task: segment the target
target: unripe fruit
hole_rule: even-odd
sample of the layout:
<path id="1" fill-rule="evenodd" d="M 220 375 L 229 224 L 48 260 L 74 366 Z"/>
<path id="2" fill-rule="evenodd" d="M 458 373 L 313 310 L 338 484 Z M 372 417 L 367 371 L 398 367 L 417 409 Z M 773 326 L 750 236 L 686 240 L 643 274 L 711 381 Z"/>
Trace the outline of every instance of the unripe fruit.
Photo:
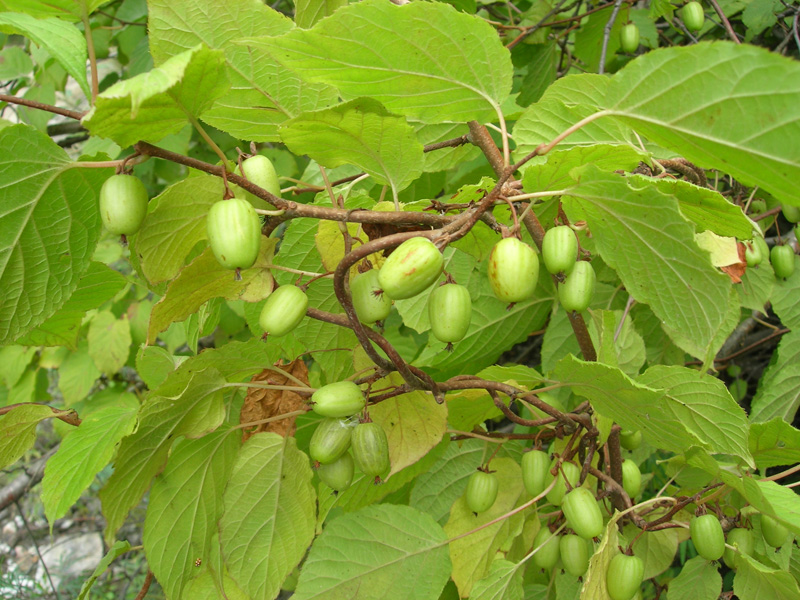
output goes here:
<path id="1" fill-rule="evenodd" d="M 567 226 L 556 226 L 547 231 L 543 239 L 542 246 L 542 257 L 547 271 L 553 274 L 557 274 L 561 272 L 568 273 L 576 263 L 578 249 L 577 238 L 571 228 Z"/>
<path id="2" fill-rule="evenodd" d="M 697 516 L 692 519 L 690 523 L 690 530 L 692 541 L 699 555 L 707 560 L 713 561 L 721 558 L 725 550 L 725 540 L 723 531 L 720 523 L 717 517 L 711 514 L 705 514 L 707 515 Z"/>
<path id="3" fill-rule="evenodd" d="M 282 336 L 295 329 L 305 316 L 308 305 L 308 299 L 305 293 L 293 284 L 279 287 L 270 294 L 262 308 L 259 319 L 259 326 L 268 334 L 274 336 Z"/>
<path id="4" fill-rule="evenodd" d="M 500 240 L 492 249 L 489 260 L 488 269 L 488 276 L 494 295 L 503 302 L 514 303 L 533 298 L 538 278 L 539 264 L 538 256 L 531 246 L 514 237 L 510 237 Z"/>
<path id="5" fill-rule="evenodd" d="M 571 575 L 575 577 L 581 577 L 587 571 L 592 551 L 591 544 L 588 540 L 576 535 L 563 535 L 560 540 L 560 554 L 564 570 Z"/>
<path id="6" fill-rule="evenodd" d="M 762 262 L 763 258 L 760 246 L 754 241 L 744 242 L 745 246 L 745 256 L 747 267 L 756 267 Z"/>
<path id="7" fill-rule="evenodd" d="M 338 460 L 328 464 L 321 464 L 317 470 L 319 476 L 323 483 L 337 492 L 342 491 L 348 488 L 352 481 L 354 473 L 354 462 L 352 457 L 349 452 L 345 452 Z"/>
<path id="8" fill-rule="evenodd" d="M 251 267 L 257 259 L 260 247 L 261 237 L 261 222 L 252 205 L 244 200 L 236 198 L 216 202 L 211 208 L 207 216 L 207 236 L 214 255 L 222 266 L 229 269 L 245 269 Z"/>
<path id="9" fill-rule="evenodd" d="M 723 558 L 725 563 L 729 568 L 734 569 L 738 568 L 739 558 L 739 554 L 745 554 L 752 555 L 754 547 L 754 541 L 752 533 L 749 529 L 741 528 L 735 528 L 727 533 L 727 544 L 738 548 L 738 553 L 726 547 L 724 551 Z"/>
<path id="10" fill-rule="evenodd" d="M 355 276 L 350 285 L 353 305 L 358 317 L 363 323 L 370 324 L 384 320 L 390 313 L 393 301 L 382 290 L 378 281 L 379 273 L 377 269 L 373 269 Z"/>
<path id="11" fill-rule="evenodd" d="M 643 581 L 644 567 L 643 561 L 639 557 L 618 554 L 611 560 L 606 573 L 606 586 L 608 593 L 612 600 L 631 600 L 635 596 Z"/>
<path id="12" fill-rule="evenodd" d="M 641 482 L 642 478 L 640 470 L 636 463 L 629 459 L 625 459 L 622 464 L 622 471 L 623 487 L 630 498 L 632 499 L 638 495 L 641 489 Z"/>
<path id="13" fill-rule="evenodd" d="M 556 506 L 561 505 L 566 491 L 566 484 L 564 480 L 564 475 L 573 488 L 578 484 L 581 469 L 573 463 L 567 462 L 563 462 L 556 478 L 556 482 L 552 489 L 547 493 L 546 497 L 547 501 Z M 551 464 L 551 470 L 555 465 L 555 459 Z M 547 483 L 549 486 L 549 478 Z"/>
<path id="14" fill-rule="evenodd" d="M 365 398 L 359 387 L 351 381 L 340 381 L 322 387 L 316 390 L 311 397 L 313 412 L 328 417 L 346 417 L 351 416 L 362 410 L 365 405 Z"/>
<path id="15" fill-rule="evenodd" d="M 472 313 L 472 303 L 468 289 L 464 286 L 453 284 L 445 284 L 434 289 L 429 298 L 429 315 L 432 332 L 436 338 L 443 342 L 451 343 L 459 341 L 464 338 L 469 327 Z"/>
<path id="16" fill-rule="evenodd" d="M 561 412 L 565 412 L 565 407 L 558 397 L 546 392 L 538 392 L 537 395 L 539 399 L 557 410 Z M 530 406 L 531 410 L 536 419 L 540 419 L 551 418 L 551 415 L 548 414 L 532 405 Z"/>
<path id="17" fill-rule="evenodd" d="M 351 434 L 352 428 L 344 421 L 337 418 L 325 418 L 318 424 L 311 438 L 309 448 L 309 454 L 312 459 L 322 464 L 332 463 L 341 457 L 349 449 L 351 442 Z"/>
<path id="18" fill-rule="evenodd" d="M 563 308 L 568 311 L 582 312 L 587 309 L 591 302 L 594 290 L 596 280 L 596 276 L 593 268 L 590 263 L 583 261 L 578 261 L 563 283 L 558 286 L 558 290 L 559 300 Z"/>
<path id="19" fill-rule="evenodd" d="M 110 232 L 117 235 L 132 235 L 138 231 L 147 213 L 148 201 L 148 194 L 142 182 L 136 176 L 121 175 L 113 175 L 106 180 L 101 188 L 99 198 L 99 207 L 101 218 L 106 229 Z"/>
<path id="20" fill-rule="evenodd" d="M 548 570 L 554 567 L 558 561 L 560 556 L 560 547 L 558 537 L 553 535 L 547 526 L 543 526 L 535 537 L 533 543 L 533 549 L 539 548 L 532 558 L 535 565 L 541 569 Z"/>
<path id="21" fill-rule="evenodd" d="M 562 508 L 568 524 L 578 535 L 586 539 L 590 539 L 600 535 L 603 531 L 603 520 L 599 505 L 590 491 L 585 488 L 575 488 L 564 497 Z"/>
<path id="22" fill-rule="evenodd" d="M 761 520 L 762 533 L 766 543 L 773 547 L 778 548 L 782 547 L 786 543 L 788 536 L 788 529 L 771 516 L 767 515 L 762 515 Z"/>
<path id="23" fill-rule="evenodd" d="M 383 429 L 378 423 L 366 422 L 357 425 L 352 433 L 352 450 L 354 458 L 359 468 L 365 475 L 379 477 L 390 470 L 390 462 L 387 437 Z"/>
<path id="24" fill-rule="evenodd" d="M 697 31 L 702 27 L 705 20 L 704 10 L 699 2 L 693 1 L 685 4 L 681 11 L 681 18 L 689 31 Z"/>
<path id="25" fill-rule="evenodd" d="M 272 163 L 267 157 L 260 155 L 255 155 L 242 161 L 242 165 L 243 176 L 251 182 L 266 190 L 275 196 L 280 198 L 281 194 L 280 186 L 277 174 Z M 264 200 L 238 186 L 235 186 L 234 193 L 237 198 L 245 199 L 249 202 L 256 208 L 267 210 L 275 208 Z M 238 167 L 233 173 L 241 174 Z"/>
<path id="26" fill-rule="evenodd" d="M 484 512 L 493 506 L 498 493 L 499 484 L 496 476 L 492 473 L 487 473 L 478 469 L 471 476 L 468 482 L 465 494 L 466 503 L 470 510 L 476 514 Z"/>
<path id="27" fill-rule="evenodd" d="M 770 260 L 776 276 L 780 278 L 785 279 L 793 274 L 795 267 L 795 257 L 794 252 L 789 245 L 773 246 L 770 255 Z"/>
<path id="28" fill-rule="evenodd" d="M 550 472 L 550 465 L 551 461 L 548 455 L 544 452 L 540 450 L 533 450 L 523 454 L 521 461 L 522 475 L 524 485 L 528 493 L 532 496 L 538 496 L 547 486 L 553 478 Z"/>
<path id="29" fill-rule="evenodd" d="M 639 46 L 640 34 L 638 27 L 634 23 L 629 23 L 620 29 L 620 46 L 624 53 L 635 53 Z"/>
<path id="30" fill-rule="evenodd" d="M 433 284 L 442 272 L 444 262 L 443 255 L 430 240 L 424 237 L 414 237 L 404 242 L 393 251 L 379 271 L 379 283 L 382 290 L 392 299 L 398 300 L 412 297 L 420 293 Z"/>
<path id="31" fill-rule="evenodd" d="M 642 439 L 642 435 L 641 431 L 624 430 L 620 432 L 620 444 L 622 448 L 629 450 L 635 450 L 641 445 Z"/>
<path id="32" fill-rule="evenodd" d="M 791 205 L 784 204 L 782 207 L 782 211 L 785 219 L 791 223 L 796 223 L 800 222 L 800 207 Z"/>

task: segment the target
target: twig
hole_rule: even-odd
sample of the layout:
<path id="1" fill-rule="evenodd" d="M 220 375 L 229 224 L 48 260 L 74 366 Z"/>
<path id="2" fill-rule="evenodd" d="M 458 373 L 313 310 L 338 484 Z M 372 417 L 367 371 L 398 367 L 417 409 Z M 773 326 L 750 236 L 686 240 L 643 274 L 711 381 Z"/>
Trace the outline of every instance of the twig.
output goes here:
<path id="1" fill-rule="evenodd" d="M 470 121 L 468 124 L 470 131 L 470 136 L 472 143 L 479 147 L 486 157 L 491 167 L 498 176 L 502 175 L 506 167 L 503 160 L 503 156 L 485 126 L 482 125 L 476 121 Z"/>
<path id="2" fill-rule="evenodd" d="M 725 15 L 717 1 L 718 0 L 709 0 L 710 4 L 712 5 L 723 24 L 729 36 L 736 44 L 740 44 L 741 42 L 732 27 L 729 21 Z"/>
<path id="3" fill-rule="evenodd" d="M 15 503 L 42 479 L 47 460 L 57 451 L 59 446 L 56 446 L 34 462 L 30 466 L 25 468 L 24 473 L 19 475 L 9 484 L 0 490 L 0 512 Z"/>
<path id="4" fill-rule="evenodd" d="M 6 102 L 38 109 L 57 114 L 78 120 L 82 119 L 85 113 L 61 108 L 36 101 L 17 97 L 12 95 L 0 94 L 0 102 Z"/>
<path id="5" fill-rule="evenodd" d="M 143 600 L 145 597 L 149 589 L 153 579 L 153 575 L 152 571 L 148 570 L 145 580 L 142 587 L 137 595 L 134 600 Z"/>
<path id="6" fill-rule="evenodd" d="M 84 32 L 86 40 L 90 67 L 91 79 L 91 104 L 94 105 L 97 96 L 99 92 L 99 82 L 96 57 L 92 34 L 91 25 L 89 21 L 89 16 L 84 4 L 81 18 L 84 28 Z"/>
<path id="7" fill-rule="evenodd" d="M 608 43 L 609 43 L 611 31 L 615 22 L 620 9 L 621 8 L 622 0 L 616 0 L 611 14 L 608 21 L 604 27 L 602 47 L 601 48 L 600 62 L 598 68 L 598 74 L 604 74 Z"/>
<path id="8" fill-rule="evenodd" d="M 46 575 L 57 600 L 60 600 L 60 596 L 49 572 L 49 570 L 43 557 L 36 539 L 32 531 L 21 507 L 18 501 L 16 499 L 14 503 L 23 522 L 23 524 L 33 543 L 37 556 L 38 556 Z"/>

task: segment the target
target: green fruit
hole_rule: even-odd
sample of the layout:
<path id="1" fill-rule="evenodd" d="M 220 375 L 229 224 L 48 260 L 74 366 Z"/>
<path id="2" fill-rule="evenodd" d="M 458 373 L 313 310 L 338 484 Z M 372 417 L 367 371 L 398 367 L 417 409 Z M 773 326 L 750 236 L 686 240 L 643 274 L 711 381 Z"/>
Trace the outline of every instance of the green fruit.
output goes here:
<path id="1" fill-rule="evenodd" d="M 593 549 L 589 541 L 577 535 L 563 535 L 560 540 L 560 554 L 564 570 L 571 575 L 575 577 L 581 577 L 586 572 Z"/>
<path id="2" fill-rule="evenodd" d="M 532 558 L 535 565 L 542 569 L 549 570 L 553 568 L 559 560 L 560 554 L 560 547 L 558 537 L 553 535 L 547 526 L 543 526 L 535 537 L 533 543 L 533 549 L 539 548 Z"/>
<path id="3" fill-rule="evenodd" d="M 761 521 L 762 533 L 765 540 L 769 545 L 776 548 L 780 548 L 786 543 L 788 536 L 788 529 L 771 516 L 767 515 L 762 515 Z"/>
<path id="4" fill-rule="evenodd" d="M 302 320 L 306 313 L 308 305 L 308 297 L 304 292 L 294 285 L 283 285 L 273 291 L 267 299 L 261 311 L 259 319 L 259 326 L 268 334 L 274 336 L 282 336 L 295 329 Z"/>
<path id="5" fill-rule="evenodd" d="M 348 488 L 352 481 L 354 473 L 354 462 L 350 453 L 346 452 L 340 458 L 333 462 L 328 464 L 321 464 L 317 470 L 317 472 L 322 482 L 337 492 L 342 491 Z"/>
<path id="6" fill-rule="evenodd" d="M 570 462 L 563 462 L 561 466 L 560 470 L 556 478 L 556 482 L 552 489 L 547 493 L 546 497 L 547 501 L 554 505 L 558 506 L 562 504 L 566 490 L 566 484 L 564 480 L 564 475 L 572 487 L 576 486 L 580 478 L 580 467 Z M 556 459 L 550 464 L 551 470 L 555 465 Z M 550 479 L 546 482 L 549 486 Z"/>
<path id="7" fill-rule="evenodd" d="M 622 430 L 620 434 L 620 444 L 622 448 L 632 451 L 636 449 L 641 445 L 642 439 L 642 435 L 641 431 Z"/>
<path id="8" fill-rule="evenodd" d="M 260 155 L 256 155 L 242 161 L 242 169 L 245 178 L 279 198 L 281 197 L 281 190 L 277 174 L 272 163 L 267 157 Z M 262 199 L 236 185 L 234 191 L 235 196 L 246 200 L 252 204 L 255 208 L 267 210 L 275 208 Z M 238 165 L 234 173 L 241 175 Z"/>
<path id="9" fill-rule="evenodd" d="M 255 263 L 260 249 L 261 237 L 261 222 L 252 205 L 244 200 L 236 198 L 216 202 L 211 208 L 207 216 L 207 234 L 210 245 L 217 260 L 223 267 L 230 269 L 245 269 L 250 267 Z"/>
<path id="10" fill-rule="evenodd" d="M 631 600 L 635 596 L 643 581 L 644 567 L 643 561 L 639 558 L 635 556 L 629 556 L 622 554 L 618 554 L 611 560 L 606 573 L 606 586 L 608 593 L 612 600 Z"/>
<path id="11" fill-rule="evenodd" d="M 539 262 L 537 254 L 532 247 L 516 238 L 510 237 L 501 240 L 494 246 L 489 257 L 488 276 L 494 295 L 503 302 L 514 303 L 526 300 L 533 297 L 537 283 L 539 270 Z"/>
<path id="12" fill-rule="evenodd" d="M 641 484 L 642 478 L 640 470 L 636 463 L 629 459 L 625 459 L 622 464 L 622 471 L 623 487 L 630 498 L 632 499 L 638 495 L 641 489 Z"/>
<path id="13" fill-rule="evenodd" d="M 522 475 L 523 482 L 528 493 L 532 496 L 538 496 L 547 486 L 553 478 L 550 472 L 550 465 L 551 461 L 548 455 L 544 452 L 540 450 L 532 450 L 523 454 L 521 461 Z"/>
<path id="14" fill-rule="evenodd" d="M 497 497 L 499 484 L 496 476 L 492 473 L 487 473 L 478 469 L 471 476 L 468 482 L 465 495 L 467 505 L 472 512 L 476 514 L 484 512 L 493 506 Z"/>
<path id="15" fill-rule="evenodd" d="M 640 34 L 638 27 L 634 23 L 629 23 L 620 29 L 620 46 L 624 53 L 635 53 L 639 46 Z"/>
<path id="16" fill-rule="evenodd" d="M 561 272 L 568 273 L 576 263 L 578 250 L 577 238 L 571 228 L 567 226 L 556 226 L 547 231 L 543 239 L 542 246 L 542 257 L 547 271 L 553 274 L 557 274 Z"/>
<path id="17" fill-rule="evenodd" d="M 785 279 L 793 274 L 795 267 L 795 257 L 794 252 L 790 246 L 786 245 L 772 247 L 770 255 L 770 261 L 776 276 L 780 278 Z"/>
<path id="18" fill-rule="evenodd" d="M 370 324 L 384 320 L 390 313 L 393 301 L 382 290 L 378 281 L 379 273 L 377 269 L 372 269 L 356 276 L 350 284 L 353 305 L 359 318 L 363 323 Z"/>
<path id="19" fill-rule="evenodd" d="M 351 381 L 340 381 L 322 387 L 316 390 L 311 397 L 314 412 L 327 417 L 346 417 L 354 415 L 364 409 L 365 399 L 361 389 Z"/>
<path id="20" fill-rule="evenodd" d="M 693 1 L 685 4 L 681 11 L 681 18 L 689 31 L 697 31 L 701 29 L 705 20 L 704 10 L 699 2 Z"/>
<path id="21" fill-rule="evenodd" d="M 574 489 L 565 496 L 562 504 L 562 508 L 568 525 L 574 530 L 576 534 L 586 539 L 590 539 L 600 535 L 603 531 L 603 520 L 599 505 L 591 491 L 583 487 Z"/>
<path id="22" fill-rule="evenodd" d="M 754 547 L 754 541 L 752 533 L 749 529 L 741 528 L 735 528 L 727 533 L 727 544 L 738 548 L 738 552 L 726 547 L 724 551 L 723 558 L 725 563 L 729 568 L 734 569 L 738 568 L 739 558 L 739 554 L 745 554 L 752 555 Z"/>
<path id="23" fill-rule="evenodd" d="M 117 235 L 132 235 L 138 231 L 147 213 L 148 203 L 148 194 L 142 182 L 135 176 L 119 174 L 110 176 L 101 187 L 99 199 L 99 207 L 101 218 L 106 229 L 110 232 Z"/>
<path id="24" fill-rule="evenodd" d="M 594 290 L 596 280 L 596 276 L 593 268 L 590 263 L 583 261 L 578 261 L 563 283 L 558 286 L 558 292 L 559 300 L 563 308 L 568 311 L 582 312 L 587 309 L 591 302 Z"/>
<path id="25" fill-rule="evenodd" d="M 705 514 L 707 515 L 697 516 L 692 519 L 690 523 L 690 530 L 692 541 L 699 555 L 707 560 L 714 561 L 721 558 L 725 550 L 725 537 L 720 523 L 717 517 L 711 514 Z"/>
<path id="26" fill-rule="evenodd" d="M 351 435 L 352 427 L 346 422 L 337 418 L 326 418 L 321 421 L 316 428 L 311 438 L 309 448 L 309 454 L 312 459 L 322 464 L 332 463 L 338 459 L 347 451 L 351 444 Z"/>
<path id="27" fill-rule="evenodd" d="M 800 222 L 800 207 L 791 205 L 784 204 L 782 207 L 782 211 L 785 219 L 791 223 L 796 223 Z"/>
<path id="28" fill-rule="evenodd" d="M 566 408 L 558 397 L 546 392 L 539 392 L 537 395 L 539 399 L 559 411 L 564 412 Z M 532 405 L 530 407 L 532 412 L 536 419 L 540 419 L 551 418 L 551 415 L 548 414 Z"/>
<path id="29" fill-rule="evenodd" d="M 469 327 L 472 313 L 472 303 L 468 289 L 464 286 L 453 284 L 445 284 L 434 289 L 430 296 L 428 305 L 431 328 L 434 335 L 439 341 L 450 343 L 459 341 L 464 338 Z"/>
<path id="30" fill-rule="evenodd" d="M 355 460 L 359 468 L 365 475 L 379 477 L 387 473 L 390 468 L 390 462 L 387 437 L 383 429 L 378 423 L 366 422 L 357 425 L 352 433 L 352 449 Z"/>
<path id="31" fill-rule="evenodd" d="M 747 267 L 756 267 L 762 262 L 763 258 L 760 246 L 754 241 L 745 241 L 745 256 Z"/>
<path id="32" fill-rule="evenodd" d="M 412 297 L 420 293 L 433 284 L 442 272 L 444 260 L 442 254 L 430 240 L 424 237 L 414 237 L 404 242 L 393 251 L 379 271 L 379 284 L 384 293 L 392 299 L 398 300 Z"/>

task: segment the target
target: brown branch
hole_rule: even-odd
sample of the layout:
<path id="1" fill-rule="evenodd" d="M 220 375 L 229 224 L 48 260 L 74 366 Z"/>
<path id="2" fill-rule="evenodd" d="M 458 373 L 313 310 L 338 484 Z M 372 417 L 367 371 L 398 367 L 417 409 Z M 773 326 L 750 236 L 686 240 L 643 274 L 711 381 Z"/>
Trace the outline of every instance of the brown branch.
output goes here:
<path id="1" fill-rule="evenodd" d="M 142 587 L 139 592 L 136 596 L 134 600 L 143 600 L 148 592 L 153 579 L 153 575 L 152 571 L 148 570 L 145 580 Z"/>
<path id="2" fill-rule="evenodd" d="M 718 0 L 709 0 L 723 24 L 726 31 L 731 39 L 737 44 L 742 44 L 732 27 L 729 21 L 725 15 L 717 1 Z"/>
<path id="3" fill-rule="evenodd" d="M 45 111 L 75 119 L 80 120 L 86 113 L 61 108 L 36 101 L 17 97 L 12 95 L 0 94 L 0 102 L 4 101 L 12 104 L 16 104 Z"/>
<path id="4" fill-rule="evenodd" d="M 479 147 L 486 157 L 495 174 L 500 177 L 504 174 L 505 168 L 502 154 L 489 133 L 486 127 L 476 121 L 470 121 L 468 124 L 470 131 L 470 138 L 473 144 Z"/>

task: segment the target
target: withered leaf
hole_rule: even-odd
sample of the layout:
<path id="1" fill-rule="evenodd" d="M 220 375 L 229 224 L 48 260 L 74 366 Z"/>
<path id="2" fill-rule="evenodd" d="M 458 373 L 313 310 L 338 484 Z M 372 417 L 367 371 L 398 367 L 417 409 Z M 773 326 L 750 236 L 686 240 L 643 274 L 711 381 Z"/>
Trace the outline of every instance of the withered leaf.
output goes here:
<path id="1" fill-rule="evenodd" d="M 307 399 L 295 391 L 285 390 L 249 388 L 240 413 L 240 422 L 244 424 L 259 421 L 303 409 L 307 407 Z M 275 365 L 278 370 L 265 370 L 251 378 L 251 382 L 257 382 L 273 385 L 279 385 L 298 386 L 296 382 L 279 371 L 288 373 L 304 383 L 308 384 L 308 371 L 304 362 L 299 358 L 286 365 L 279 363 Z M 295 433 L 295 416 L 260 424 L 244 430 L 243 441 L 247 440 L 253 434 L 261 432 L 274 432 L 286 437 Z"/>

